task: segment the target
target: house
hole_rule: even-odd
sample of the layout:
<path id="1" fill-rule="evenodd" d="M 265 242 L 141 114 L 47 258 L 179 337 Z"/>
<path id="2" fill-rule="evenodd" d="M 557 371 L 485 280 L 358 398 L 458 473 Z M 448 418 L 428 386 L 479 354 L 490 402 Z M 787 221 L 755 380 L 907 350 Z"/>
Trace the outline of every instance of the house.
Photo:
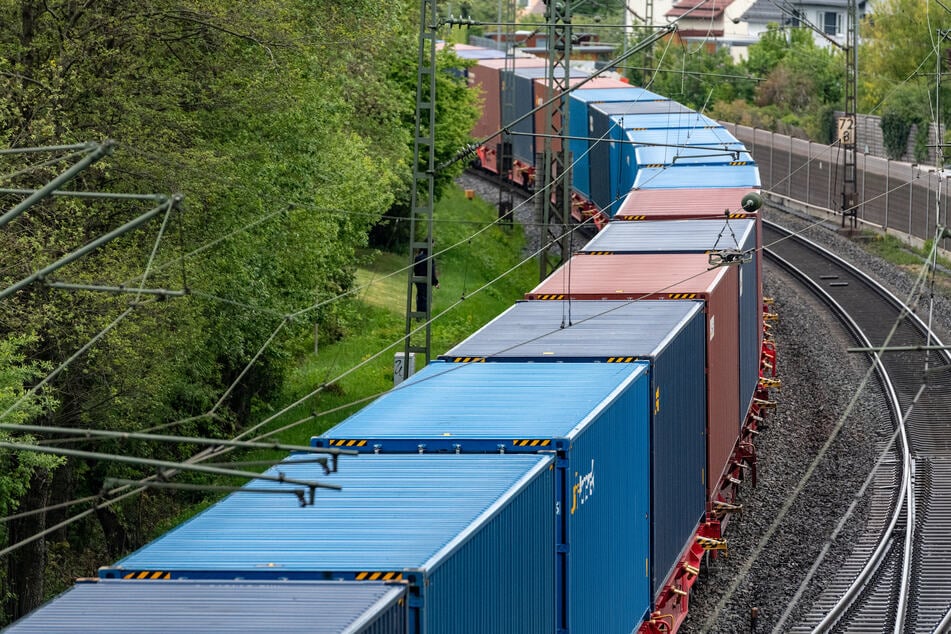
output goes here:
<path id="1" fill-rule="evenodd" d="M 810 26 L 814 27 L 814 39 L 817 45 L 825 47 L 832 46 L 831 40 L 841 47 L 846 46 L 847 10 L 849 0 L 811 0 L 792 3 L 769 0 L 756 0 L 751 7 L 740 16 L 741 20 L 747 24 L 749 35 L 757 37 L 766 30 L 770 23 L 789 27 Z M 869 8 L 866 0 L 855 0 L 859 19 L 865 16 Z M 780 6 L 788 7 L 787 11 L 780 10 Z"/>
<path id="2" fill-rule="evenodd" d="M 841 45 L 845 45 L 847 24 L 846 15 L 849 0 L 810 0 L 791 2 L 784 0 L 628 0 L 628 10 L 641 22 L 645 21 L 648 2 L 653 6 L 653 24 L 660 25 L 678 21 L 678 38 L 694 45 L 703 45 L 710 49 L 729 45 L 733 58 L 738 60 L 746 56 L 746 47 L 757 41 L 771 23 L 783 26 L 807 26 L 806 21 L 821 32 L 813 32 L 818 46 L 831 46 L 829 39 Z M 860 19 L 869 10 L 867 0 L 856 0 Z M 789 8 L 784 11 L 780 6 Z"/>

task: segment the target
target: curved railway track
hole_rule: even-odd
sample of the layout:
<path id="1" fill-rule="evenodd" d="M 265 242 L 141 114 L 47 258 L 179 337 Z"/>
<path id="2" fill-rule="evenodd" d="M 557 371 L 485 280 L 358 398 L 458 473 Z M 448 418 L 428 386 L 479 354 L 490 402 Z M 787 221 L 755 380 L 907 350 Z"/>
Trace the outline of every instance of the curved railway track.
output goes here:
<path id="1" fill-rule="evenodd" d="M 951 358 L 946 351 L 921 349 L 943 345 L 933 335 L 927 336 L 928 326 L 904 307 L 904 303 L 862 272 L 825 249 L 774 224 L 765 221 L 763 231 L 766 256 L 790 272 L 839 314 L 861 348 L 887 347 L 893 351 L 867 355 L 876 369 L 876 378 L 868 384 L 891 414 L 896 426 L 891 442 L 882 443 L 879 463 L 868 483 L 871 492 L 868 528 L 862 540 L 855 544 L 848 565 L 842 566 L 835 579 L 823 580 L 825 590 L 793 632 L 942 632 L 951 630 L 951 538 Z"/>

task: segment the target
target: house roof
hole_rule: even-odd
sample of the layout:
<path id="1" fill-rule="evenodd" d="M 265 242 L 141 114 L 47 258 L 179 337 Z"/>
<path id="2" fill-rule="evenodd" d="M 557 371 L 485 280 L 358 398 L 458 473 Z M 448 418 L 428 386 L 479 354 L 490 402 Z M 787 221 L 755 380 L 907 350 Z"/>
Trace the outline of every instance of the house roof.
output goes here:
<path id="1" fill-rule="evenodd" d="M 740 19 L 747 22 L 760 23 L 774 22 L 782 24 L 791 18 L 778 7 L 784 4 L 791 10 L 799 10 L 806 11 L 820 8 L 845 10 L 848 6 L 849 0 L 812 0 L 792 2 L 783 2 L 783 0 L 758 0 L 742 15 Z M 857 9 L 860 15 L 864 15 L 866 11 L 867 0 L 858 0 Z"/>
<path id="2" fill-rule="evenodd" d="M 679 17 L 691 11 L 689 17 L 697 19 L 715 19 L 721 17 L 726 7 L 732 4 L 733 0 L 677 0 L 673 6 L 665 15 L 668 17 Z"/>

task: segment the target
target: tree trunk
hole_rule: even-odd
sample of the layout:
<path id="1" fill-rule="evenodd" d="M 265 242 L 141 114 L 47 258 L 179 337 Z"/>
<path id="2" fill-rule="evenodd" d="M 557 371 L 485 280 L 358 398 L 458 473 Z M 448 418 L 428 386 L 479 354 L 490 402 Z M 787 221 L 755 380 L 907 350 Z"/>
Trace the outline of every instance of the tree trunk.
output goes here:
<path id="1" fill-rule="evenodd" d="M 16 620 L 38 607 L 44 600 L 44 576 L 47 550 L 45 538 L 39 538 L 17 549 L 7 556 L 7 588 L 9 592 L 4 608 L 5 615 L 12 620 Z M 19 507 L 20 512 L 44 508 L 48 504 L 52 478 L 50 472 L 45 469 L 36 472 L 31 480 L 30 486 Z M 9 543 L 14 544 L 38 533 L 46 528 L 46 513 L 37 513 L 9 522 Z"/>

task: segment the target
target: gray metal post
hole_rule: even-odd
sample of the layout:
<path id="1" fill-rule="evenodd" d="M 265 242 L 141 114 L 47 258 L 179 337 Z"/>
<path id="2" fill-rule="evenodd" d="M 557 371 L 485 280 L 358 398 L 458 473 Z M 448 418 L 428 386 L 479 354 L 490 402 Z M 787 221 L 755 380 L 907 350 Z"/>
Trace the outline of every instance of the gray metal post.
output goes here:
<path id="1" fill-rule="evenodd" d="M 108 140 L 102 144 L 96 143 L 90 143 L 90 153 L 84 157 L 75 164 L 0 217 L 0 228 L 41 200 L 50 195 L 62 185 L 70 181 L 89 166 L 104 156 L 111 154 L 114 148 L 114 141 Z"/>

